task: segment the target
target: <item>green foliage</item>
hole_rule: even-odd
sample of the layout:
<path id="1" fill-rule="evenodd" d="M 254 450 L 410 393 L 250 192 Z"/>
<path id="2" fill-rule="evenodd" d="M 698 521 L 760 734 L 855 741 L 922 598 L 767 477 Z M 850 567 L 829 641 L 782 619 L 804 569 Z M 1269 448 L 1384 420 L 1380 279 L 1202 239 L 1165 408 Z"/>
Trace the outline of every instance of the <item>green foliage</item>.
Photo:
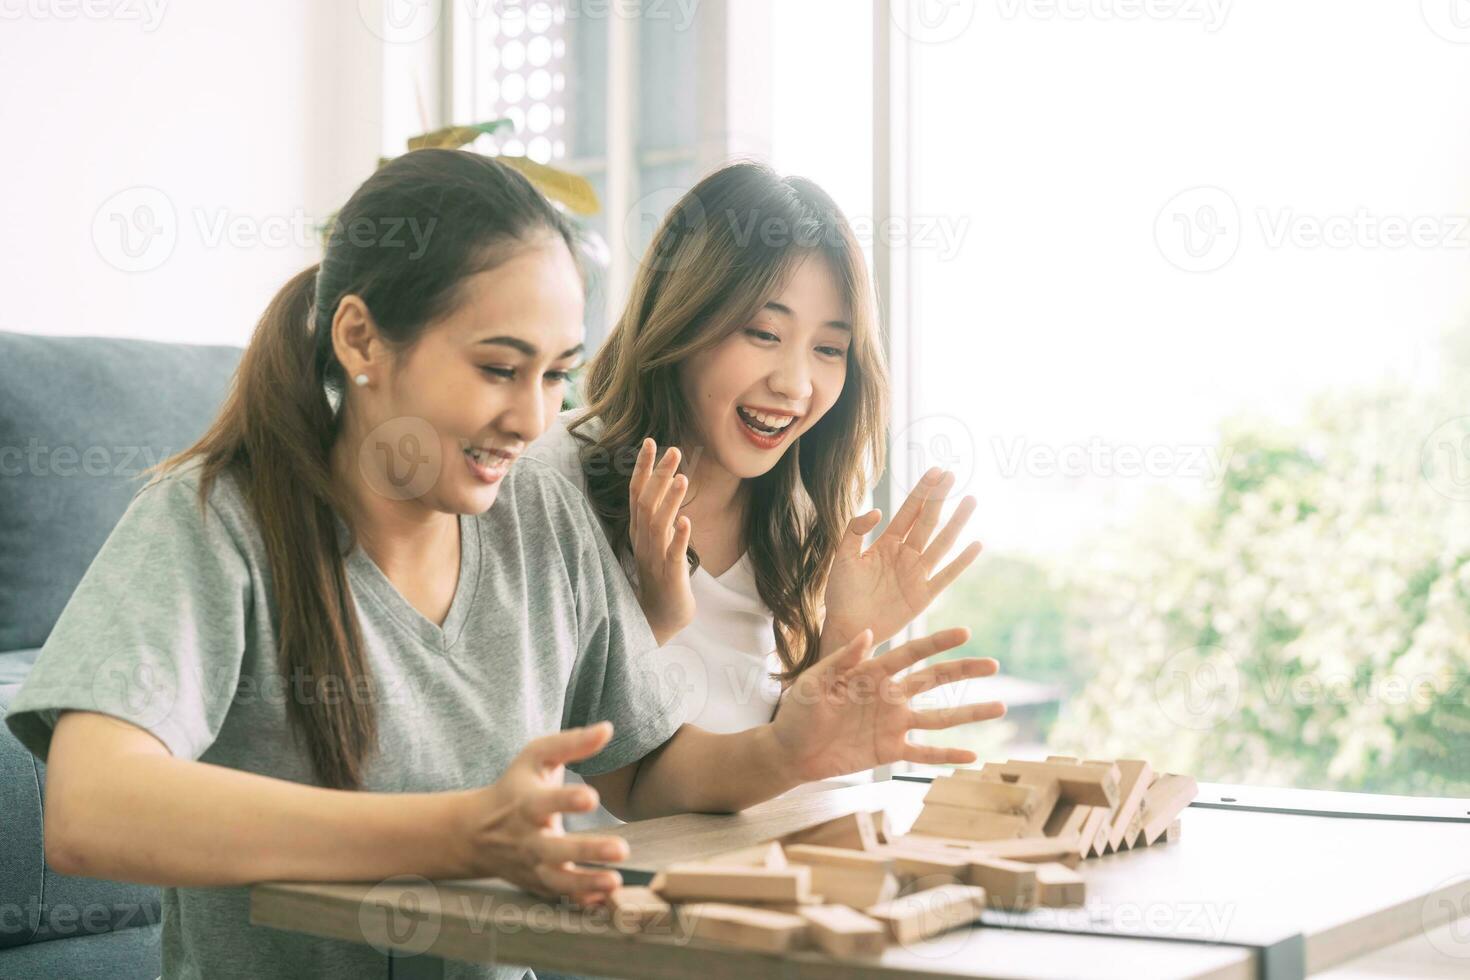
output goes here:
<path id="1" fill-rule="evenodd" d="M 1034 564 L 994 557 L 973 571 L 930 618 L 934 626 L 964 623 L 976 630 L 968 652 L 999 657 L 1010 674 L 1079 685 L 1051 730 L 1048 743 L 1058 752 L 1093 757 L 1142 757 L 1159 767 L 1212 780 L 1423 795 L 1470 795 L 1470 401 L 1470 342 L 1447 348 L 1445 380 L 1437 392 L 1396 386 L 1321 396 L 1299 424 L 1284 426 L 1242 416 L 1222 425 L 1221 447 L 1229 469 L 1200 501 L 1161 495 L 1131 525 L 1106 532 L 1057 565 L 1055 576 Z"/>

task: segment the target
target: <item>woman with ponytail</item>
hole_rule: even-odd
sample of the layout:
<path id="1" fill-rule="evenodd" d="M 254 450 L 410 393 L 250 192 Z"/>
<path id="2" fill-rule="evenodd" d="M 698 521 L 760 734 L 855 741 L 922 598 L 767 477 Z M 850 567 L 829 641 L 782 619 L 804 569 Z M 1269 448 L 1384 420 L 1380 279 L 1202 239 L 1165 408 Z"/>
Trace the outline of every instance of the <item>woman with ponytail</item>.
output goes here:
<path id="1" fill-rule="evenodd" d="M 993 661 L 957 660 L 895 675 L 966 638 L 951 630 L 874 657 L 866 632 L 833 654 L 774 723 L 730 736 L 688 725 L 642 664 L 656 642 L 582 494 L 545 464 L 515 460 L 555 416 L 582 344 L 583 287 L 571 228 L 514 170 L 470 152 L 422 149 L 386 164 L 355 192 L 334 223 L 321 265 L 295 276 L 262 316 L 218 420 L 135 497 L 67 605 L 5 719 L 17 738 L 47 764 L 45 858 L 58 872 L 162 885 L 164 978 L 359 978 L 387 973 L 384 955 L 369 946 L 250 926 L 248 884 L 266 880 L 372 881 L 403 874 L 437 879 L 503 877 L 534 893 L 596 904 L 620 883 L 615 872 L 585 866 L 625 859 L 628 846 L 618 836 L 565 833 L 561 815 L 605 807 L 626 820 L 683 811 L 735 811 L 808 781 L 900 759 L 969 761 L 971 753 L 910 745 L 908 729 L 949 727 L 995 716 L 992 705 L 915 711 L 909 698 L 943 683 L 993 670 Z M 524 969 L 447 962 L 445 977 L 520 977 Z M 588 785 L 564 785 L 568 767 Z"/>

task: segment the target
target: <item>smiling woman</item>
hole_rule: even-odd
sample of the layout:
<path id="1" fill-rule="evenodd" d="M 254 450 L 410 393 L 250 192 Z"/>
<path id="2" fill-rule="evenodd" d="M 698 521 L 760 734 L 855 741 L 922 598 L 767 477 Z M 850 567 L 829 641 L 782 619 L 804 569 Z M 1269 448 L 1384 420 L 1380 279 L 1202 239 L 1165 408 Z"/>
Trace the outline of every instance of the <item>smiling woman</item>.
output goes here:
<path id="1" fill-rule="evenodd" d="M 384 242 L 334 233 L 321 265 L 294 276 L 263 314 L 222 411 L 208 432 L 136 495 L 57 621 L 5 718 L 18 740 L 47 764 L 44 847 L 48 866 L 65 873 L 163 885 L 163 973 L 170 978 L 384 975 L 381 949 L 250 926 L 249 883 L 274 880 L 371 881 L 396 876 L 506 879 L 532 893 L 600 904 L 621 879 L 603 866 L 628 857 L 620 837 L 564 833 L 562 815 L 606 807 L 623 818 L 741 809 L 809 782 L 898 760 L 967 762 L 972 754 L 911 744 L 907 733 L 996 717 L 996 704 L 916 711 L 910 700 L 941 684 L 994 672 L 993 660 L 952 661 L 910 672 L 920 661 L 965 643 L 966 630 L 949 630 L 874 657 L 865 631 L 801 679 L 808 686 L 771 722 L 730 735 L 685 725 L 677 700 L 643 666 L 656 643 L 584 496 L 548 467 L 514 459 L 553 421 L 582 341 L 582 291 L 568 222 L 514 170 L 472 153 L 425 149 L 388 162 L 342 208 L 346 227 L 413 216 L 435 224 L 421 257 Z M 513 967 L 452 963 L 445 977 L 520 977 Z M 581 773 L 589 785 L 563 785 L 566 768 Z"/>

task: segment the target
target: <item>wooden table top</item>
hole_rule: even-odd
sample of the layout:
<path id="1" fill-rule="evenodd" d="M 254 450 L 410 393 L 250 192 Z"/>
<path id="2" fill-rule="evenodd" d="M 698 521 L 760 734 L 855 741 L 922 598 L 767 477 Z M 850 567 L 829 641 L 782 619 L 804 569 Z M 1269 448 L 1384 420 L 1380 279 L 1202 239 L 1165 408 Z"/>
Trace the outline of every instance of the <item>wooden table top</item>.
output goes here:
<path id="1" fill-rule="evenodd" d="M 557 907 L 493 879 L 432 883 L 420 878 L 373 884 L 266 883 L 251 889 L 251 923 L 460 959 L 514 963 L 567 973 L 658 978 L 699 977 L 703 980 L 770 975 L 795 978 L 990 977 L 1109 977 L 1254 978 L 1262 971 L 1291 977 L 1319 971 L 1433 928 L 1470 909 L 1470 829 L 1462 824 L 1411 823 L 1191 808 L 1183 815 L 1183 840 L 1088 861 L 1080 866 L 1089 886 L 1085 909 L 1044 909 L 1018 914 L 987 912 L 982 927 L 957 931 L 908 948 L 892 947 L 879 959 L 841 961 L 810 951 L 775 956 L 704 944 L 677 935 L 626 937 L 611 929 L 603 912 Z M 918 815 L 925 783 L 887 781 L 779 798 L 735 815 L 682 815 L 624 825 L 619 831 L 631 844 L 629 871 L 650 873 L 676 860 L 694 860 L 768 840 L 826 818 L 860 810 L 884 809 L 900 832 Z"/>

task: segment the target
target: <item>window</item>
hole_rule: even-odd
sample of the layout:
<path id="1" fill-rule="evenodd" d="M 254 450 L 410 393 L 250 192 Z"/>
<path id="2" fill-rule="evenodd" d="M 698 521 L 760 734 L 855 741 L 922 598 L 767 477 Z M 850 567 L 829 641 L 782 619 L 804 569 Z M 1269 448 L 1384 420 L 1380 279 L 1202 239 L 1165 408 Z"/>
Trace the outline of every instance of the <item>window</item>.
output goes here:
<path id="1" fill-rule="evenodd" d="M 1470 795 L 1470 329 L 1470 65 L 1459 37 L 1411 4 L 1143 5 L 1132 20 L 1115 4 L 1017 3 L 955 4 L 914 31 L 910 352 L 916 414 L 895 442 L 928 461 L 952 461 L 981 505 L 975 525 L 987 554 L 930 615 L 928 626 L 971 625 L 971 652 L 1000 658 L 1014 699 L 1006 722 L 964 737 L 984 753 L 1146 757 L 1158 767 L 1212 780 L 1419 795 Z"/>

